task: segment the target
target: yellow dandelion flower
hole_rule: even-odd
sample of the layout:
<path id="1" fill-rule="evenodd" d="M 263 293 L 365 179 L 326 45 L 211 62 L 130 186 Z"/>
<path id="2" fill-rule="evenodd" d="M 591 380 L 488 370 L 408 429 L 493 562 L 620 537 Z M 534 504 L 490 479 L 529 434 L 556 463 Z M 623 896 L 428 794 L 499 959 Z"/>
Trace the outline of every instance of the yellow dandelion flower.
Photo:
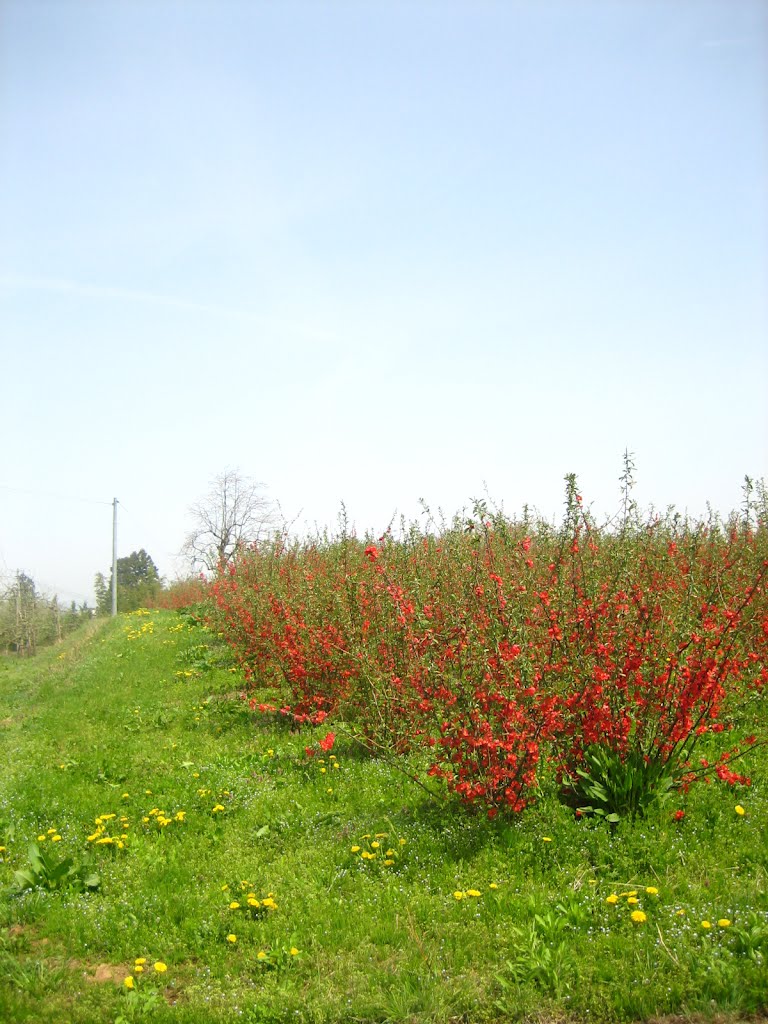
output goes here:
<path id="1" fill-rule="evenodd" d="M 235 934 L 231 933 L 227 935 L 227 942 L 233 944 L 237 942 L 237 937 Z"/>
<path id="2" fill-rule="evenodd" d="M 129 974 L 124 980 L 124 986 L 129 990 L 134 988 L 134 978 Z"/>
<path id="3" fill-rule="evenodd" d="M 159 961 L 154 963 L 154 968 L 155 972 L 159 973 L 163 973 L 167 971 L 167 965 L 163 962 Z"/>
<path id="4" fill-rule="evenodd" d="M 493 882 L 489 884 L 489 888 L 493 890 L 498 889 L 498 884 L 494 882 Z"/>
<path id="5" fill-rule="evenodd" d="M 547 836 L 542 837 L 542 842 L 548 843 L 553 841 L 551 837 Z"/>
<path id="6" fill-rule="evenodd" d="M 380 847 L 380 843 L 378 841 L 374 841 L 370 844 L 372 849 L 377 849 Z"/>
<path id="7" fill-rule="evenodd" d="M 229 885 L 225 883 L 221 887 L 221 891 L 226 891 L 229 889 Z"/>
<path id="8" fill-rule="evenodd" d="M 648 886 L 645 890 L 647 894 L 653 895 L 657 895 L 659 891 L 656 887 L 652 886 Z"/>
<path id="9" fill-rule="evenodd" d="M 292 946 L 289 952 L 291 956 L 295 956 L 299 954 L 299 950 L 294 946 L 293 948 Z"/>
<path id="10" fill-rule="evenodd" d="M 707 920 L 703 920 L 701 923 L 701 927 L 705 929 L 709 929 L 712 927 L 710 922 Z"/>
<path id="11" fill-rule="evenodd" d="M 386 866 L 390 866 L 394 865 L 395 861 L 391 859 L 388 859 L 384 861 L 384 865 Z"/>
<path id="12" fill-rule="evenodd" d="M 351 852 L 356 853 L 360 852 L 360 848 L 361 849 L 359 845 L 353 845 L 351 848 Z"/>
<path id="13" fill-rule="evenodd" d="M 465 897 L 465 893 L 463 891 L 457 890 L 453 892 L 453 895 L 456 900 L 461 900 Z"/>
<path id="14" fill-rule="evenodd" d="M 633 910 L 630 916 L 632 920 L 636 923 L 644 923 L 647 919 L 647 915 L 641 910 Z"/>
<path id="15" fill-rule="evenodd" d="M 262 950 L 258 952 L 257 957 L 258 960 L 262 961 L 267 959 L 267 953 Z"/>
<path id="16" fill-rule="evenodd" d="M 466 895 L 472 897 L 479 897 L 482 895 L 480 891 L 475 889 L 466 889 Z"/>
<path id="17" fill-rule="evenodd" d="M 613 893 L 606 898 L 606 903 L 613 904 L 618 903 L 619 899 L 618 894 Z"/>
<path id="18" fill-rule="evenodd" d="M 722 918 L 717 921 L 718 926 L 722 928 L 726 928 L 731 926 L 731 921 L 728 919 Z"/>
<path id="19" fill-rule="evenodd" d="M 247 902 L 250 907 L 255 908 L 259 908 L 260 904 L 259 900 L 254 898 L 248 898 Z"/>
<path id="20" fill-rule="evenodd" d="M 406 839 L 402 838 L 399 841 L 399 845 L 402 846 L 406 845 Z"/>
<path id="21" fill-rule="evenodd" d="M 229 905 L 229 909 L 234 910 L 235 910 L 240 908 L 240 903 L 237 901 L 232 901 Z"/>
<path id="22" fill-rule="evenodd" d="M 134 968 L 134 972 L 138 974 L 138 973 L 142 973 L 144 971 L 144 967 L 141 965 L 136 965 Z"/>
<path id="23" fill-rule="evenodd" d="M 637 897 L 632 896 L 627 899 L 627 904 L 630 905 L 636 905 L 640 902 L 639 901 Z"/>
<path id="24" fill-rule="evenodd" d="M 60 834 L 56 834 L 51 837 L 51 842 L 56 842 L 61 841 L 62 838 Z"/>
<path id="25" fill-rule="evenodd" d="M 37 840 L 38 842 L 42 842 L 46 840 L 47 836 L 43 834 L 37 836 Z"/>
<path id="26" fill-rule="evenodd" d="M 747 813 L 746 812 L 743 806 L 739 804 L 735 806 L 735 811 L 739 816 L 743 816 Z"/>

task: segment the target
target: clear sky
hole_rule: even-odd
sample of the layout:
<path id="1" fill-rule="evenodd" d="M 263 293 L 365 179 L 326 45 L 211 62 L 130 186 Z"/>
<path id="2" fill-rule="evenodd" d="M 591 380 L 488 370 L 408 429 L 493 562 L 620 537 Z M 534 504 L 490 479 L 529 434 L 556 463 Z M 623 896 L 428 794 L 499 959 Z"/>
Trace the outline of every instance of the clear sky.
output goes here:
<path id="1" fill-rule="evenodd" d="M 640 505 L 699 513 L 737 507 L 744 475 L 768 477 L 768 5 L 762 0 L 561 0 L 429 2 L 293 0 L 0 0 L 0 581 L 21 568 L 65 600 L 91 598 L 93 576 L 111 566 L 111 498 L 119 498 L 119 556 L 144 546 L 168 577 L 189 526 L 186 510 L 227 466 L 264 482 L 295 528 L 334 526 L 342 500 L 359 532 L 382 532 L 394 514 L 417 518 L 420 498 L 451 516 L 487 492 L 512 515 L 528 504 L 547 517 L 560 516 L 564 473 L 577 472 L 585 500 L 602 516 L 618 507 L 622 451 L 635 452 Z"/>

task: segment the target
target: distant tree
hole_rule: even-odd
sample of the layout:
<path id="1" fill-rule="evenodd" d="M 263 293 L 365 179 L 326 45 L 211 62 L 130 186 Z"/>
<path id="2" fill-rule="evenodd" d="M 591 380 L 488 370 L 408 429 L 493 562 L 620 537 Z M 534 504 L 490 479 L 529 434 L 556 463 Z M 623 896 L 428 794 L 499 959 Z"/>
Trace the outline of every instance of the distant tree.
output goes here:
<path id="1" fill-rule="evenodd" d="M 20 600 L 19 590 L 16 583 L 7 583 L 0 598 L 0 643 L 5 653 L 17 651 L 17 642 L 19 638 Z"/>
<path id="2" fill-rule="evenodd" d="M 34 654 L 36 649 L 38 627 L 37 612 L 37 607 L 39 596 L 33 579 L 23 572 L 17 572 L 12 597 L 16 607 L 14 644 L 17 653 Z"/>
<path id="3" fill-rule="evenodd" d="M 264 485 L 228 469 L 212 481 L 207 496 L 192 506 L 189 511 L 194 523 L 194 528 L 187 537 L 181 552 L 193 570 L 214 571 L 218 565 L 229 562 L 239 546 L 258 540 L 273 528 L 276 519 L 274 504 L 264 495 Z"/>
<path id="4" fill-rule="evenodd" d="M 94 582 L 94 589 L 96 600 L 96 609 L 99 614 L 108 614 L 111 609 L 111 586 L 109 589 L 104 575 L 100 572 L 96 574 Z"/>
<path id="5" fill-rule="evenodd" d="M 56 596 L 50 597 L 38 592 L 35 582 L 28 574 L 19 571 L 11 583 L 7 584 L 0 593 L 0 651 L 6 654 L 29 655 L 35 654 L 38 647 L 61 642 L 65 636 L 91 617 L 89 610 L 78 612 L 74 603 L 68 612 L 63 610 Z"/>
<path id="6" fill-rule="evenodd" d="M 151 603 L 162 588 L 162 584 L 156 565 L 145 550 L 133 551 L 129 556 L 117 559 L 117 603 L 119 611 L 131 611 Z M 111 610 L 112 596 L 112 573 L 107 581 L 103 574 L 97 573 L 94 585 L 97 602 L 97 609 L 100 614 L 109 614 Z"/>

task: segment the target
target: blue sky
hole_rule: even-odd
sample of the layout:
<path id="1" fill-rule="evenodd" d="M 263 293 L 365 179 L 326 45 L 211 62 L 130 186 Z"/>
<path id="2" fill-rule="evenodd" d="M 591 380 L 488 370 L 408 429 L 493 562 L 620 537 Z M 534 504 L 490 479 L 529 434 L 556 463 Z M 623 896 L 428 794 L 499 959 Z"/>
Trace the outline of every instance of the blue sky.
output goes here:
<path id="1" fill-rule="evenodd" d="M 768 477 L 768 8 L 759 0 L 452 2 L 309 2 L 0 0 L 0 401 L 5 441 L 0 450 L 0 581 L 21 568 L 65 600 L 91 598 L 93 575 L 111 564 L 111 498 L 120 498 L 119 555 L 144 546 L 169 577 L 181 567 L 174 558 L 190 526 L 186 510 L 227 466 L 263 481 L 295 528 L 334 526 L 342 500 L 359 532 L 382 532 L 394 514 L 418 517 L 420 498 L 450 516 L 487 492 L 512 515 L 527 503 L 549 518 L 560 514 L 564 473 L 577 472 L 585 499 L 602 516 L 617 508 L 623 449 L 636 453 L 639 503 L 698 514 L 737 507 L 744 475 Z"/>

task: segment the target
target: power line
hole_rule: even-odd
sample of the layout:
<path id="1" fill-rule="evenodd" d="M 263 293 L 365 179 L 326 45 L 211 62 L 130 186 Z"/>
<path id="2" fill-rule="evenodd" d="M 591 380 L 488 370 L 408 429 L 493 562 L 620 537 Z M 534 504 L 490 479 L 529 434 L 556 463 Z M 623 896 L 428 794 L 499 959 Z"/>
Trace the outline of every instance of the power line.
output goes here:
<path id="1" fill-rule="evenodd" d="M 57 494 L 53 492 L 40 491 L 26 488 L 20 488 L 9 485 L 0 484 L 0 489 L 8 491 L 42 497 L 52 498 L 57 500 L 72 501 L 101 505 L 112 506 L 112 502 L 78 496 L 66 495 Z"/>

